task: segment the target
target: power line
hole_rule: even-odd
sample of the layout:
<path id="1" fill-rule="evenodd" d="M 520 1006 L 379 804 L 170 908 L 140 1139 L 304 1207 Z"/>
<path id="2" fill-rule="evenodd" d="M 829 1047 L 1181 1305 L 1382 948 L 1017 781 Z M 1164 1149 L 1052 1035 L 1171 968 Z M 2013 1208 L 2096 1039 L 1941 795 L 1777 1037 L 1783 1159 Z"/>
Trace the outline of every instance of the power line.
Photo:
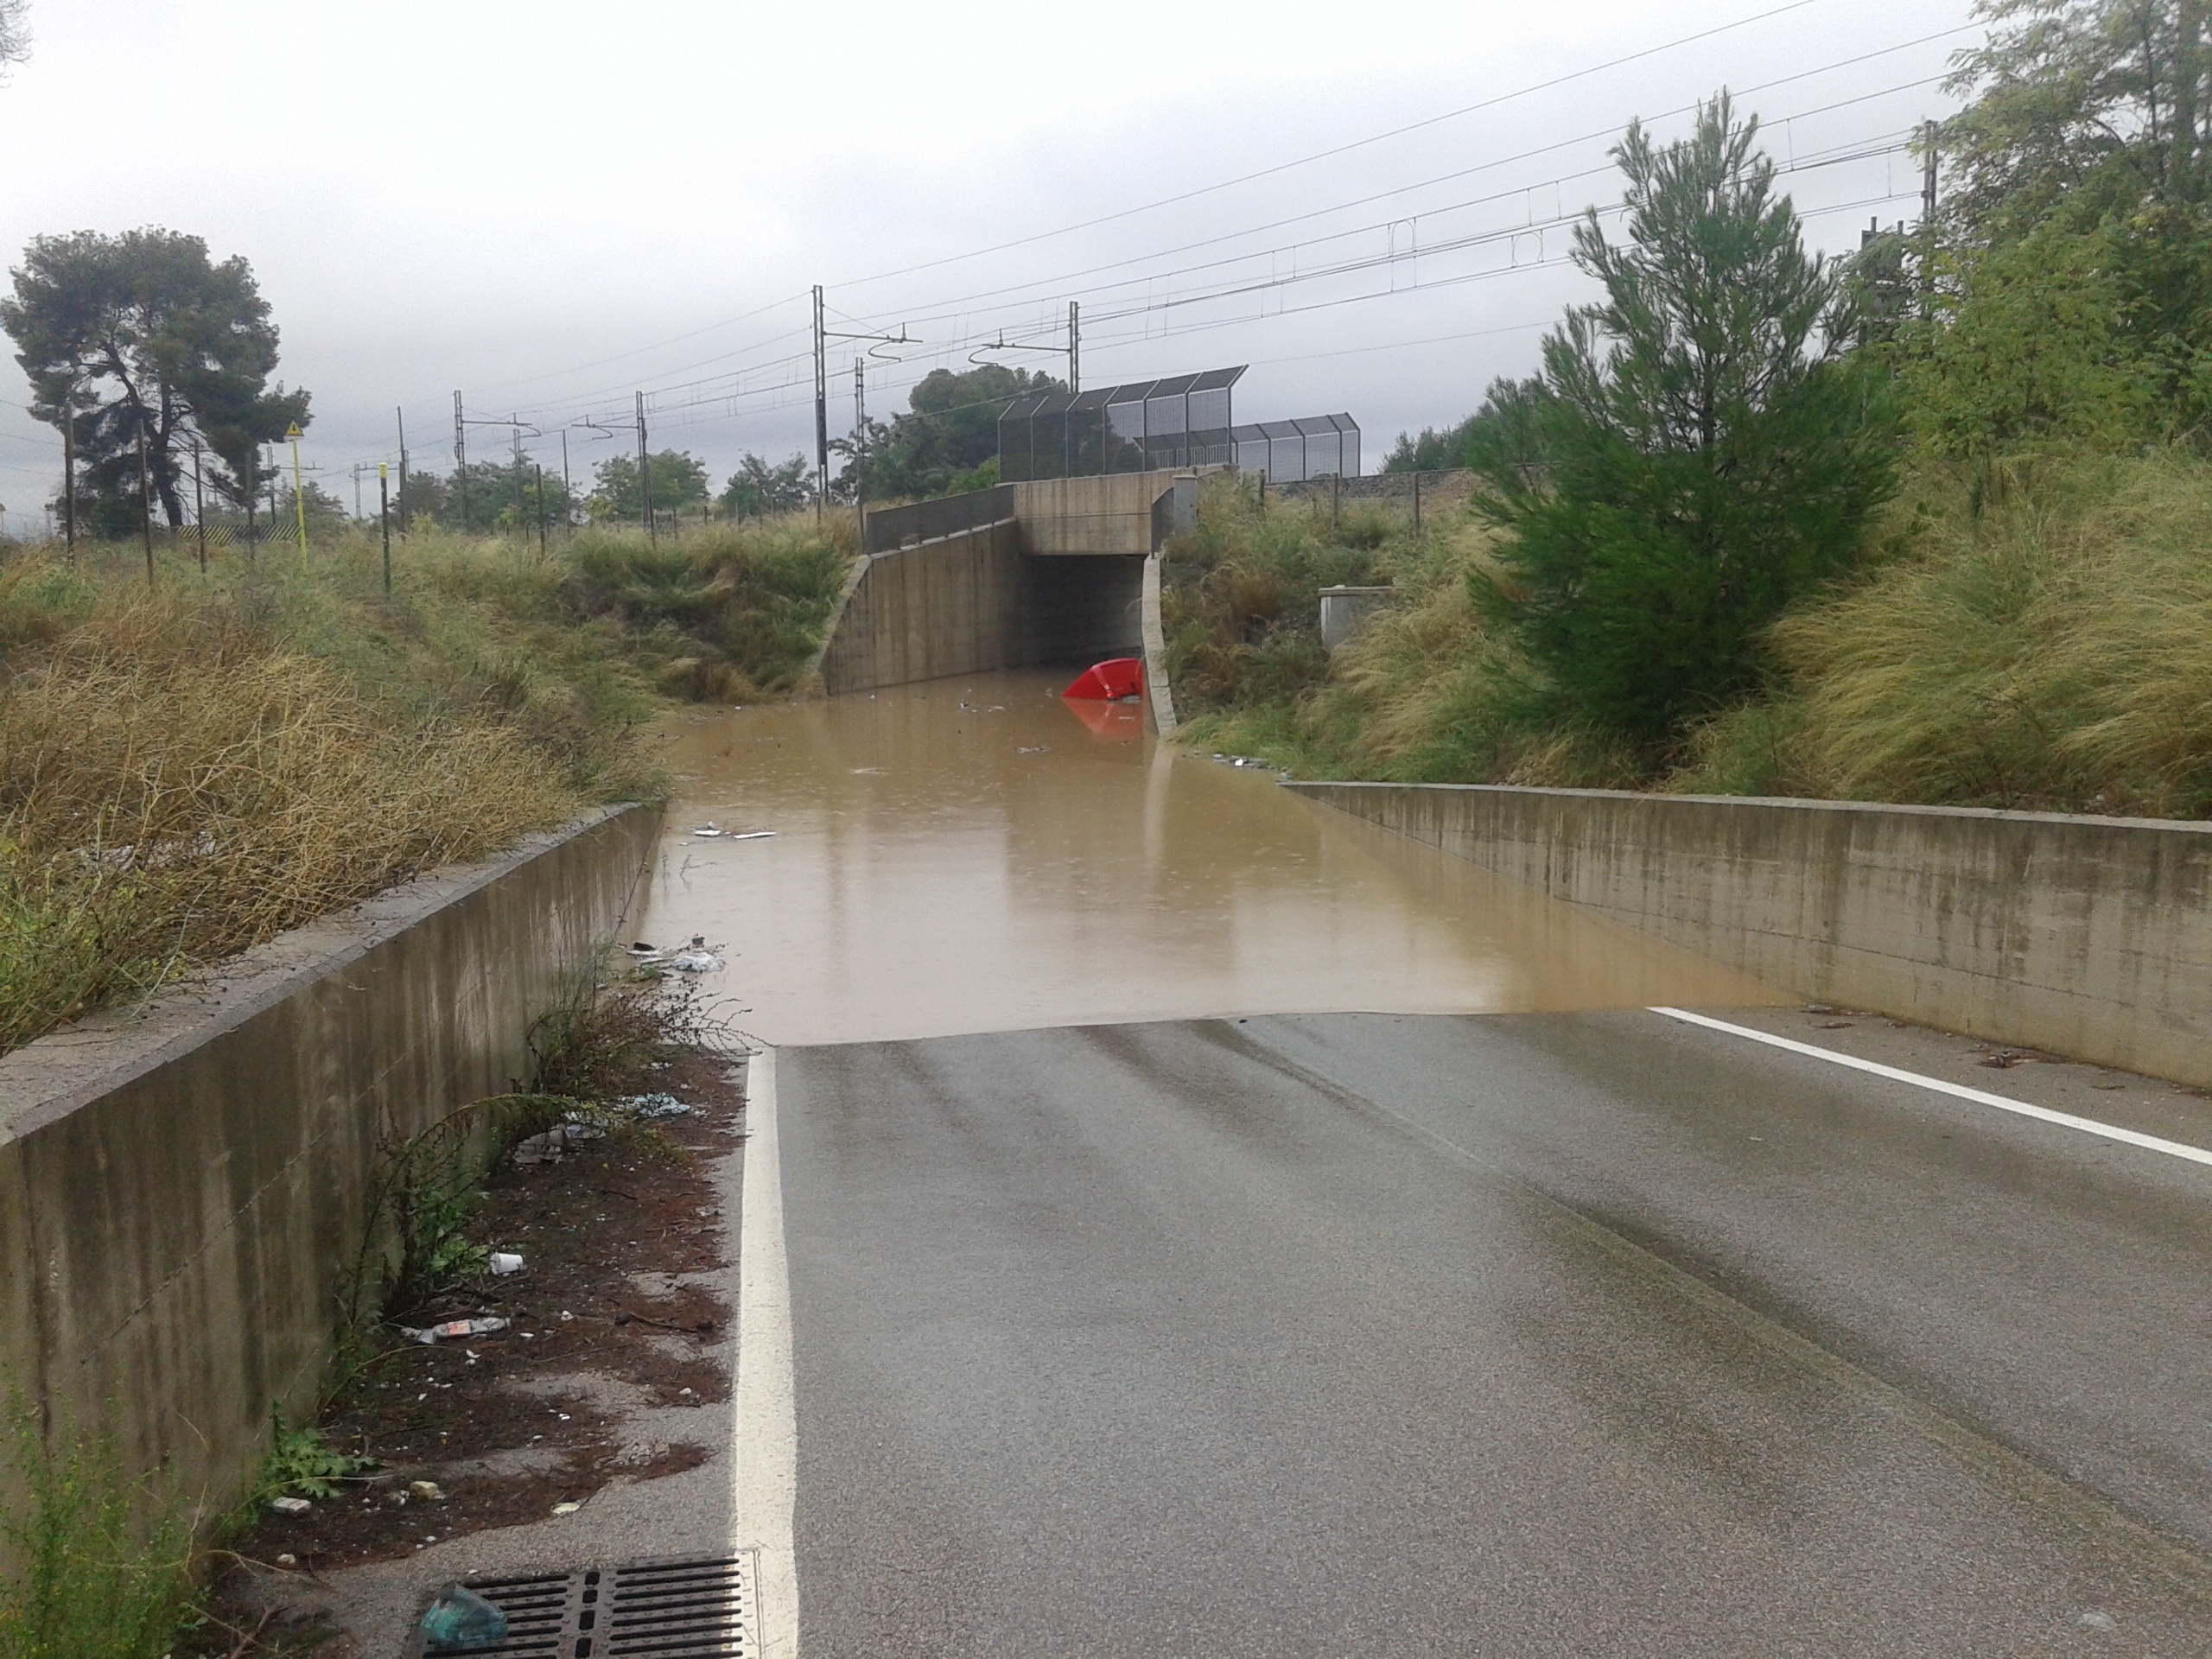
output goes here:
<path id="1" fill-rule="evenodd" d="M 1788 3 L 1686 35 L 1392 129 L 1204 186 L 1049 231 L 1035 233 L 979 249 L 843 282 L 837 286 L 852 288 L 1007 251 L 1179 204 L 1367 147 L 1559 86 L 1820 3 L 1821 0 L 1788 0 Z"/>
<path id="2" fill-rule="evenodd" d="M 1488 109 L 1556 88 L 1691 44 L 1782 16 L 1818 3 L 1820 0 L 1788 0 L 1787 3 L 1692 33 L 1596 64 L 1586 67 L 1410 123 L 1210 184 L 1060 227 L 893 270 L 848 279 L 836 286 L 854 288 L 984 257 L 1124 219 L 1145 213 L 1175 205 L 1349 153 Z M 479 389 L 478 395 L 523 385 L 531 385 L 641 355 L 766 313 L 786 304 L 796 304 L 808 296 L 802 293 L 779 299 L 731 318 L 644 346 L 568 368 L 512 379 Z M 1966 25 L 1838 62 L 1750 89 L 1754 91 L 1844 67 L 1954 34 L 1974 25 Z M 718 359 L 709 359 L 701 363 L 685 365 L 686 369 L 704 366 L 706 363 L 741 355 L 752 347 L 744 347 Z M 612 395 L 621 388 L 610 387 L 582 396 Z M 1418 184 L 1383 194 L 1398 194 L 1426 186 Z M 1255 234 L 1270 226 L 1232 234 Z M 1317 212 L 1340 211 L 1357 202 Z M 1173 251 L 1144 257 L 1172 257 Z M 949 301 L 934 302 L 939 305 L 960 302 Z M 1588 140 L 1566 140 L 1567 144 Z M 1459 175 L 1446 175 L 1446 179 Z"/>

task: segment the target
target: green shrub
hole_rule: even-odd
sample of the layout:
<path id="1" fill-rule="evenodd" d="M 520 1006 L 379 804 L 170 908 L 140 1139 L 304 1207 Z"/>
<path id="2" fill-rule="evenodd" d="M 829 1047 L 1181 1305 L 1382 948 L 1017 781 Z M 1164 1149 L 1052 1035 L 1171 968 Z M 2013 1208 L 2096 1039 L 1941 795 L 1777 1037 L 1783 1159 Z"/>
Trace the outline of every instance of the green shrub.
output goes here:
<path id="1" fill-rule="evenodd" d="M 13 1411 L 13 1468 L 27 1501 L 21 1516 L 0 1527 L 13 1560 L 13 1571 L 0 1589 L 0 1659 L 157 1659 L 168 1650 L 190 1600 L 190 1542 L 185 1521 L 146 1482 L 126 1479 L 113 1446 L 102 1440 L 79 1440 L 54 1452 L 43 1442 L 35 1408 Z"/>

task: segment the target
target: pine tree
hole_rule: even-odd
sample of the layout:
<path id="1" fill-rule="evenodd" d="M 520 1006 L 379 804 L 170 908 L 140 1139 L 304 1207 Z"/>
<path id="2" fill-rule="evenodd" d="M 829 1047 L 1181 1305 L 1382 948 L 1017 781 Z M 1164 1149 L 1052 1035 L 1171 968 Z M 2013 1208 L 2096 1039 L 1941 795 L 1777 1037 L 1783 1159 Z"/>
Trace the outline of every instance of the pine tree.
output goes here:
<path id="1" fill-rule="evenodd" d="M 1522 394 L 1511 431 L 1475 448 L 1484 509 L 1502 531 L 1503 582 L 1479 583 L 1478 594 L 1518 637 L 1538 676 L 1522 701 L 1527 715 L 1581 722 L 1658 759 L 1687 723 L 1739 697 L 1758 683 L 1762 632 L 1789 601 L 1851 564 L 1869 515 L 1893 486 L 1894 430 L 1881 378 L 1865 360 L 1841 355 L 1852 328 L 1838 311 L 1839 270 L 1806 251 L 1792 203 L 1774 194 L 1772 163 L 1756 149 L 1757 119 L 1737 122 L 1726 92 L 1701 109 L 1693 137 L 1661 148 L 1635 123 L 1614 152 L 1626 179 L 1626 243 L 1608 244 L 1595 209 L 1577 229 L 1576 262 L 1605 288 L 1603 302 L 1573 309 L 1543 344 L 1543 386 Z"/>

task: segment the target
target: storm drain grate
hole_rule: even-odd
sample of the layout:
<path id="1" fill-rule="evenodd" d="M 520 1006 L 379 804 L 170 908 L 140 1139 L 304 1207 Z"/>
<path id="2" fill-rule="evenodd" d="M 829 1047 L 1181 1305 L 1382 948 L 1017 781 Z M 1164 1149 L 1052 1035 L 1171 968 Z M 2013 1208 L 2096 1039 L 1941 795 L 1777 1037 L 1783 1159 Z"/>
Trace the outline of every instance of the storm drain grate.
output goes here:
<path id="1" fill-rule="evenodd" d="M 472 1578 L 461 1581 L 507 1615 L 509 1634 L 495 1643 L 472 1646 L 426 1642 L 417 1631 L 410 1659 L 434 1659 L 437 1656 L 531 1656 L 537 1659 L 758 1659 L 752 1552 L 719 1557 L 645 1562 L 620 1567 L 526 1576 Z"/>

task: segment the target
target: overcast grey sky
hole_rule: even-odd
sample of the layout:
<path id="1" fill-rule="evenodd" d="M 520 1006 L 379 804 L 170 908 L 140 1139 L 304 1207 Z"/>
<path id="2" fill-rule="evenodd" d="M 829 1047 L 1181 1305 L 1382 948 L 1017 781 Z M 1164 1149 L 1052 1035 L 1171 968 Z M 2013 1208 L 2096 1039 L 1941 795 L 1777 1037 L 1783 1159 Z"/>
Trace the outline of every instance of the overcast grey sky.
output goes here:
<path id="1" fill-rule="evenodd" d="M 602 0 L 31 0 L 32 56 L 0 86 L 0 246 L 11 265 L 35 233 L 164 225 L 251 261 L 283 334 L 283 379 L 315 393 L 306 457 L 351 505 L 351 465 L 397 457 L 393 410 L 404 405 L 415 465 L 450 467 L 454 391 L 478 414 L 530 421 L 532 453 L 556 466 L 564 425 L 578 476 L 619 443 L 571 423 L 626 416 L 643 389 L 654 443 L 691 449 L 720 476 L 748 448 L 777 459 L 811 442 L 807 288 L 825 283 L 834 328 L 906 330 L 918 342 L 870 369 L 869 411 L 901 410 L 911 382 L 1000 338 L 1062 343 L 1067 302 L 1083 304 L 1086 385 L 1243 362 L 1240 420 L 1349 410 L 1363 427 L 1370 471 L 1397 431 L 1464 416 L 1492 376 L 1532 369 L 1542 327 L 1582 292 L 1560 221 L 1618 193 L 1605 151 L 1633 115 L 1677 133 L 1694 100 L 1725 84 L 1759 114 L 1815 241 L 1842 251 L 1869 221 L 1916 215 L 1917 167 L 1899 148 L 1915 121 L 1953 108 L 1936 84 L 1952 52 L 1979 39 L 1963 0 L 1642 0 L 1216 3 L 1188 8 L 1042 7 L 1002 0 L 839 7 Z M 0 497 L 18 534 L 59 488 L 59 439 L 23 411 L 29 391 L 10 358 L 0 368 Z M 853 345 L 832 342 L 830 428 L 850 426 Z M 1064 358 L 1007 352 L 996 359 L 1065 372 Z"/>

